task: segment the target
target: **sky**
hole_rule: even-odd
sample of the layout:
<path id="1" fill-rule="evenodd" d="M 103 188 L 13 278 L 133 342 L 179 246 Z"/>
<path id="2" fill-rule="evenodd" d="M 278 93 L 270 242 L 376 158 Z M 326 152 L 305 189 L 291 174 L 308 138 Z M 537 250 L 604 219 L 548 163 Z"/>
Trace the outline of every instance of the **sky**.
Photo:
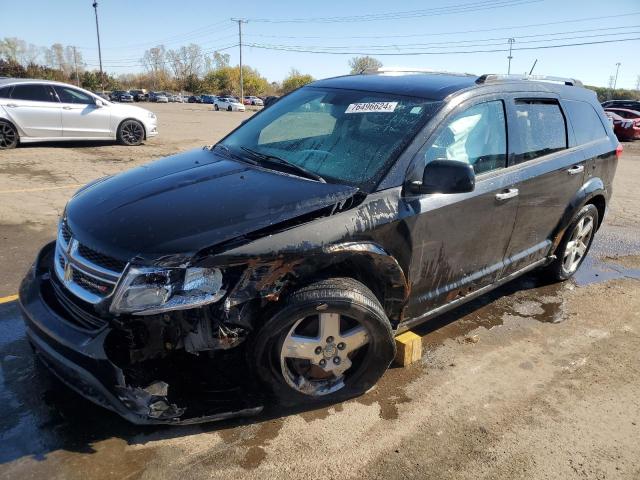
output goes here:
<path id="1" fill-rule="evenodd" d="M 534 73 L 577 78 L 590 85 L 607 86 L 619 63 L 618 88 L 635 88 L 640 71 L 640 0 L 458 0 L 400 0 L 393 2 L 377 0 L 273 1 L 226 1 L 162 0 L 146 1 L 100 0 L 98 8 L 104 70 L 115 74 L 144 71 L 140 60 L 145 50 L 160 43 L 172 49 L 192 42 L 199 44 L 206 53 L 225 48 L 233 65 L 238 63 L 238 25 L 230 18 L 243 18 L 243 63 L 255 68 L 270 81 L 281 81 L 293 68 L 319 79 L 349 73 L 348 60 L 358 54 L 371 54 L 390 67 L 406 67 L 482 74 L 507 72 L 508 38 L 514 38 L 511 73 L 527 73 L 537 58 Z M 49 46 L 54 43 L 76 46 L 80 50 L 88 69 L 97 68 L 98 58 L 93 0 L 0 0 L 0 37 L 18 37 L 36 45 Z M 597 44 L 568 46 L 561 48 L 531 48 L 586 42 L 604 42 Z"/>

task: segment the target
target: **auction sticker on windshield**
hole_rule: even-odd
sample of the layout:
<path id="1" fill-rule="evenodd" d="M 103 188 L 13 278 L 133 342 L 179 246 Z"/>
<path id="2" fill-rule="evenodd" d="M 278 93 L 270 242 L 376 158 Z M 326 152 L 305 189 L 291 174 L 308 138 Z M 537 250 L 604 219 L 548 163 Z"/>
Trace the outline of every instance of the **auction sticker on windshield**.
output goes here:
<path id="1" fill-rule="evenodd" d="M 399 102 L 369 102 L 365 103 L 354 103 L 349 105 L 344 113 L 367 113 L 374 112 L 378 113 L 387 112 L 389 113 L 394 111 L 398 103 Z"/>

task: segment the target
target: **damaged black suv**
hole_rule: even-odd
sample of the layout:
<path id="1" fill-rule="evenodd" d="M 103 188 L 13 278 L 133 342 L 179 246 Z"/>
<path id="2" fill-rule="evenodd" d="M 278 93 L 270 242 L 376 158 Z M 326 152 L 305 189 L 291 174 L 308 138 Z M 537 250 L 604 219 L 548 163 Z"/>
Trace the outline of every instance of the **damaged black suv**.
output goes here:
<path id="1" fill-rule="evenodd" d="M 604 217 L 620 147 L 595 95 L 570 79 L 395 72 L 357 75 L 317 81 L 294 92 L 254 116 L 214 146 L 169 157 L 87 185 L 71 198 L 62 216 L 56 241 L 44 247 L 22 284 L 19 296 L 29 339 L 43 362 L 72 389 L 136 423 L 189 423 L 258 412 L 268 399 L 284 405 L 305 405 L 348 398 L 370 389 L 390 365 L 395 353 L 394 335 L 486 292 L 530 270 L 541 267 L 556 280 L 568 279 L 581 264 Z"/>

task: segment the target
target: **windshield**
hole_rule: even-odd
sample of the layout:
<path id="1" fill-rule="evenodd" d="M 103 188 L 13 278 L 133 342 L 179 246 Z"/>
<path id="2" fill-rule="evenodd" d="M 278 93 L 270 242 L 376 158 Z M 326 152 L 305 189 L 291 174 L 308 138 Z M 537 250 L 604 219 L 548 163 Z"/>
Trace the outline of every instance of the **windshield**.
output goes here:
<path id="1" fill-rule="evenodd" d="M 311 87 L 305 87 L 283 98 L 224 139 L 221 143 L 236 156 L 247 157 L 246 149 L 285 160 L 316 174 L 329 182 L 353 185 L 369 191 L 377 184 L 400 153 L 441 104 L 427 99 L 361 91 Z"/>

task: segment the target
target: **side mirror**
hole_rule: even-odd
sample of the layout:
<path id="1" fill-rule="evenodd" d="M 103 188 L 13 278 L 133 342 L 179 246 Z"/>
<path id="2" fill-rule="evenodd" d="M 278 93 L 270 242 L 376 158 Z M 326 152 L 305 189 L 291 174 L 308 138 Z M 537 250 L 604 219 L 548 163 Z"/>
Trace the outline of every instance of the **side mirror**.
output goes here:
<path id="1" fill-rule="evenodd" d="M 411 186 L 411 190 L 416 193 L 424 194 L 437 193 L 464 193 L 473 191 L 475 187 L 475 173 L 472 166 L 466 162 L 451 160 L 433 160 L 426 165 L 423 174 L 422 182 L 413 182 Z"/>
<path id="2" fill-rule="evenodd" d="M 98 108 L 102 108 L 104 106 L 104 102 L 101 99 L 95 98 L 94 101 L 96 107 Z"/>

